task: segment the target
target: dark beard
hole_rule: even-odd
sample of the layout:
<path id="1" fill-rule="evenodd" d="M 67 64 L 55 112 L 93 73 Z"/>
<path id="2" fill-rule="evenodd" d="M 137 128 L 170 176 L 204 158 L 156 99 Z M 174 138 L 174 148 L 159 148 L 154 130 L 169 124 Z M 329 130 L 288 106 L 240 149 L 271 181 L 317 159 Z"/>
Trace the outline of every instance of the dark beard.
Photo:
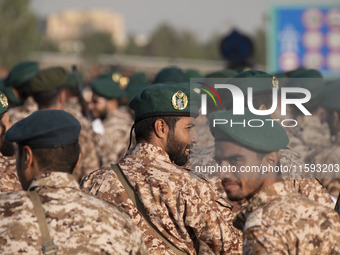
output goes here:
<path id="1" fill-rule="evenodd" d="M 170 131 L 168 135 L 167 148 L 167 152 L 169 156 L 171 161 L 173 161 L 176 165 L 181 166 L 185 165 L 186 164 L 188 160 L 188 156 L 185 154 L 185 150 L 187 147 L 188 146 L 184 143 L 177 140 L 174 136 L 173 131 Z"/>
<path id="2" fill-rule="evenodd" d="M 0 151 L 1 152 L 3 156 L 5 156 L 9 157 L 14 155 L 15 153 L 15 148 L 13 144 L 13 143 L 5 141 L 3 141 L 2 144 Z"/>

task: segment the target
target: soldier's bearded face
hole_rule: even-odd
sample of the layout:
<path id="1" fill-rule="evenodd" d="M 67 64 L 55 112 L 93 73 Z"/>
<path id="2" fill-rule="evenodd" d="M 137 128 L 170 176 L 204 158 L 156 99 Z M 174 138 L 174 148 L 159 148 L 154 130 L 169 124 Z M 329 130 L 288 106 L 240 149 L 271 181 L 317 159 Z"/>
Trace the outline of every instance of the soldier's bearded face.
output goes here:
<path id="1" fill-rule="evenodd" d="M 224 166 L 236 166 L 236 173 L 223 173 L 221 177 L 223 185 L 229 199 L 233 201 L 237 201 L 241 200 L 245 198 L 248 199 L 261 189 L 264 182 L 264 178 L 260 178 L 262 173 L 240 173 L 241 168 L 248 166 L 260 166 L 262 162 L 258 157 L 257 153 L 253 151 L 240 146 L 238 144 L 231 142 L 217 141 L 215 145 L 215 158 L 219 165 Z"/>
<path id="2" fill-rule="evenodd" d="M 5 136 L 5 132 L 11 127 L 9 120 L 9 114 L 6 112 L 3 116 L 0 122 L 1 130 L 1 135 L 0 152 L 5 156 L 13 156 L 15 153 L 15 149 L 13 143 L 6 141 L 4 137 Z"/>
<path id="3" fill-rule="evenodd" d="M 193 118 L 187 117 L 183 117 L 177 121 L 174 129 L 169 131 L 167 138 L 166 150 L 171 160 L 177 165 L 182 166 L 186 164 L 189 158 L 190 149 L 193 144 L 197 142 L 197 137 L 195 137 L 195 133 L 194 129 Z"/>
<path id="4" fill-rule="evenodd" d="M 102 119 L 102 120 L 106 118 L 108 112 L 107 107 L 107 101 L 106 99 L 95 94 L 93 94 L 91 103 L 89 105 L 89 110 L 90 110 L 93 117 L 94 118 L 98 118 Z"/>

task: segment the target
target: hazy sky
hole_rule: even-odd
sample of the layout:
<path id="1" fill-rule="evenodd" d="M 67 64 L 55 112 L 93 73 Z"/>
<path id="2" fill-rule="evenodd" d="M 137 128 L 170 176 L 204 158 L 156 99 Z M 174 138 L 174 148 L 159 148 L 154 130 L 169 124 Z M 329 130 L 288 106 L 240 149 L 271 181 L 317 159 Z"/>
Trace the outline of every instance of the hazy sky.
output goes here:
<path id="1" fill-rule="evenodd" d="M 181 29 L 189 29 L 196 33 L 199 38 L 204 40 L 214 33 L 228 33 L 231 27 L 236 27 L 246 33 L 252 33 L 260 27 L 265 27 L 268 22 L 268 11 L 271 5 L 277 3 L 296 3 L 296 0 L 287 0 L 283 1 L 273 0 L 240 0 L 236 1 L 226 0 L 171 0 L 167 1 L 161 0 L 31 0 L 33 10 L 40 16 L 46 16 L 46 15 L 68 9 L 78 9 L 82 10 L 95 9 L 104 9 L 111 10 L 122 15 L 125 21 L 125 28 L 127 34 L 133 33 L 139 35 L 148 35 L 158 25 L 163 22 L 168 22 Z M 299 3 L 312 3 L 317 1 L 305 0 L 300 0 Z M 329 0 L 328 3 L 339 3 L 340 7 L 340 0 Z M 321 3 L 327 3 L 320 0 Z"/>

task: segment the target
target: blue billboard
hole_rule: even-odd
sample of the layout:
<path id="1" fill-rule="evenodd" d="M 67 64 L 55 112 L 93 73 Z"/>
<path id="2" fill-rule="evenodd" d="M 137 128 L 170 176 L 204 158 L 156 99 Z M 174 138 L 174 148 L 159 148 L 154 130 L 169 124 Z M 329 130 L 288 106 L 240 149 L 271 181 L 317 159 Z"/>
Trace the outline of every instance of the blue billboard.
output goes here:
<path id="1" fill-rule="evenodd" d="M 271 8 L 268 38 L 269 49 L 268 54 L 269 71 L 271 72 L 292 70 L 301 67 L 318 69 L 327 77 L 331 77 L 340 76 L 340 5 L 276 5 Z"/>

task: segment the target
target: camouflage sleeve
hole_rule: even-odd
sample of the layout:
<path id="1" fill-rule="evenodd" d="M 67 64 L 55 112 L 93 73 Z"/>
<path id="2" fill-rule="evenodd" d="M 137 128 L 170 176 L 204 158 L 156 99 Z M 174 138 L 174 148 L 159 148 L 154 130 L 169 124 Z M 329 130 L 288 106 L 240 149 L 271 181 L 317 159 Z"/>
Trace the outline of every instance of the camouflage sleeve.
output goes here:
<path id="1" fill-rule="evenodd" d="M 255 228 L 247 229 L 244 235 L 243 254 L 251 255 L 268 254 L 268 255 L 275 254 L 287 254 L 285 251 L 285 244 L 278 233 L 274 229 L 270 228 L 264 229 L 257 227 L 253 227 Z"/>

